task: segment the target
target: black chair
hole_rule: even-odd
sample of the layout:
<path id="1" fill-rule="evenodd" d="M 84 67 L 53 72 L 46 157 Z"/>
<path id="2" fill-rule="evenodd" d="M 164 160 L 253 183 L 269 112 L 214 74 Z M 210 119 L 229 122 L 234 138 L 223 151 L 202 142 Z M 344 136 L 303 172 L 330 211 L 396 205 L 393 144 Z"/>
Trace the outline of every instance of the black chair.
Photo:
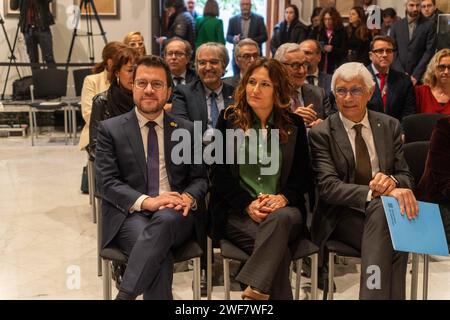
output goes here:
<path id="1" fill-rule="evenodd" d="M 202 251 L 199 245 L 195 241 L 191 240 L 173 251 L 174 260 L 176 263 L 191 260 L 193 260 L 194 267 L 193 274 L 194 285 L 193 290 L 193 300 L 200 300 L 200 256 L 202 255 Z M 106 248 L 101 250 L 100 255 L 103 260 L 103 294 L 104 300 L 112 300 L 112 264 L 115 263 L 125 265 L 127 262 L 128 258 L 118 247 L 111 245 Z"/>
<path id="2" fill-rule="evenodd" d="M 405 159 L 415 180 L 416 185 L 418 184 L 423 174 L 425 167 L 430 144 L 429 141 L 419 141 L 417 142 L 406 143 L 403 148 Z M 419 254 L 413 252 L 412 257 L 412 272 L 411 295 L 411 300 L 417 300 L 418 275 L 419 259 Z M 423 292 L 422 296 L 425 301 L 427 299 L 428 289 L 428 283 L 429 257 L 427 254 L 423 254 L 424 265 L 423 280 Z"/>
<path id="3" fill-rule="evenodd" d="M 296 279 L 294 299 L 299 300 L 300 290 L 301 270 L 303 259 L 311 255 L 312 262 L 311 267 L 311 300 L 317 300 L 318 274 L 318 256 L 319 248 L 308 239 L 302 239 L 291 247 L 292 257 L 293 262 L 296 264 Z M 221 254 L 223 258 L 224 280 L 224 286 L 225 300 L 230 300 L 230 270 L 229 266 L 231 261 L 237 261 L 245 263 L 250 256 L 226 239 L 221 239 L 220 244 Z"/>
<path id="4" fill-rule="evenodd" d="M 419 114 L 414 114 L 404 117 L 402 121 L 402 126 L 404 131 L 405 137 L 405 143 L 415 142 L 420 141 L 429 141 L 431 137 L 432 131 L 437 121 L 446 115 L 439 114 L 425 113 L 421 113 Z"/>
<path id="5" fill-rule="evenodd" d="M 66 96 L 68 71 L 67 70 L 51 69 L 34 69 L 32 73 L 33 84 L 30 88 L 31 94 L 31 105 L 30 103 L 32 117 L 30 127 L 31 127 L 32 143 L 34 146 L 33 129 L 37 127 L 36 113 L 41 111 L 48 112 L 52 112 L 60 110 L 64 112 L 64 119 L 65 141 L 67 145 L 68 139 L 68 123 L 70 115 L 70 111 L 66 102 L 61 101 L 62 97 Z M 37 130 L 35 130 L 36 139 L 38 137 Z"/>

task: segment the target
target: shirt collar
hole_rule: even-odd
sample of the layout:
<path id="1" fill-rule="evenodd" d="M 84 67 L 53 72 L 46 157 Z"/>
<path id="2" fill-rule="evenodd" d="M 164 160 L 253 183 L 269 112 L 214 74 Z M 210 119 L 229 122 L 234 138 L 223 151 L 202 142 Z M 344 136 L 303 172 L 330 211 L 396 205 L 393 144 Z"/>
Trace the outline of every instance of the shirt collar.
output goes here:
<path id="1" fill-rule="evenodd" d="M 187 70 L 184 71 L 184 72 L 177 76 L 178 75 L 172 74 L 171 75 L 173 80 L 175 77 L 179 77 L 183 79 L 184 81 L 186 78 Z"/>
<path id="2" fill-rule="evenodd" d="M 223 87 L 223 83 L 215 90 L 214 91 L 216 94 L 218 98 L 221 95 Z M 207 94 L 208 98 L 213 91 L 208 88 L 204 85 L 203 84 L 205 90 L 206 96 Z"/>
<path id="3" fill-rule="evenodd" d="M 368 117 L 368 112 L 366 108 L 366 112 L 365 115 L 361 121 L 357 123 L 354 122 L 344 117 L 341 112 L 339 112 L 339 116 L 347 132 L 348 132 L 353 129 L 354 125 L 358 124 L 362 124 L 365 127 L 369 129 L 371 128 L 370 125 L 370 123 Z"/>
<path id="4" fill-rule="evenodd" d="M 379 75 L 377 74 L 381 74 L 380 73 L 373 63 L 372 62 L 371 66 L 376 77 L 377 76 Z M 388 67 L 386 74 L 387 76 L 389 73 L 389 69 Z"/>
<path id="5" fill-rule="evenodd" d="M 253 121 L 253 128 L 256 129 L 262 129 L 261 122 L 260 120 L 252 110 L 251 113 L 252 113 Z M 266 129 L 273 128 L 274 124 L 273 113 L 272 111 L 267 121 L 267 125 Z"/>
<path id="6" fill-rule="evenodd" d="M 139 111 L 137 107 L 135 107 L 135 112 L 138 120 L 139 128 L 141 129 L 151 120 L 149 120 L 142 115 Z M 159 116 L 155 119 L 153 121 L 161 128 L 165 127 L 164 126 L 164 111 L 162 111 Z"/>

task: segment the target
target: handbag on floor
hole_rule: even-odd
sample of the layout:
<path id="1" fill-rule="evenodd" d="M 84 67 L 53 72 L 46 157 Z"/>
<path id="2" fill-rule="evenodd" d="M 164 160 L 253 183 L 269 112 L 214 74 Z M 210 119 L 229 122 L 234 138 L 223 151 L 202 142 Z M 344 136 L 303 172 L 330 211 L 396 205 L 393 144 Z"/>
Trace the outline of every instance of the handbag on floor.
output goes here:
<path id="1" fill-rule="evenodd" d="M 82 171 L 81 188 L 81 192 L 85 194 L 88 194 L 89 192 L 88 181 L 87 166 L 84 166 Z"/>

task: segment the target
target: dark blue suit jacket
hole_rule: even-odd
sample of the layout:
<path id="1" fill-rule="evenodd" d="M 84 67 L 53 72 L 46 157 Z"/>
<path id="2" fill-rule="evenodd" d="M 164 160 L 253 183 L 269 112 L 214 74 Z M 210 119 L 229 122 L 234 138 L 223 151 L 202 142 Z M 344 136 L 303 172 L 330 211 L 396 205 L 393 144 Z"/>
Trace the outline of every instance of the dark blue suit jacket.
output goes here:
<path id="1" fill-rule="evenodd" d="M 391 68 L 389 71 L 387 81 L 387 102 L 386 111 L 385 113 L 380 90 L 375 74 L 370 64 L 367 68 L 371 73 L 375 82 L 375 91 L 371 99 L 368 104 L 368 108 L 371 110 L 387 114 L 397 119 L 401 122 L 404 116 L 416 113 L 416 101 L 414 88 L 409 77 L 403 73 L 395 70 Z"/>
<path id="2" fill-rule="evenodd" d="M 97 150 L 95 164 L 96 177 L 102 198 L 102 247 L 107 246 L 114 238 L 126 218 L 130 214 L 129 210 L 140 196 L 147 193 L 147 167 L 142 138 L 135 111 L 134 109 L 128 113 L 100 122 L 98 131 Z M 164 149 L 167 173 L 170 186 L 173 192 L 188 192 L 197 200 L 197 204 L 202 204 L 207 188 L 206 173 L 203 165 L 184 164 L 176 165 L 171 161 L 171 151 L 178 142 L 171 141 L 171 135 L 176 128 L 181 128 L 193 132 L 193 127 L 190 122 L 177 118 L 165 113 L 164 118 Z M 191 158 L 193 160 L 194 142 L 191 138 Z"/>
<path id="3" fill-rule="evenodd" d="M 259 15 L 252 12 L 251 15 L 251 20 L 248 34 L 248 38 L 250 38 L 256 42 L 257 42 L 260 47 L 260 55 L 261 53 L 261 47 L 263 43 L 267 41 L 268 37 L 266 28 L 263 17 Z M 239 34 L 242 34 L 241 27 L 241 15 L 239 14 L 229 19 L 229 24 L 227 32 L 226 40 L 230 43 L 235 44 L 233 41 L 233 37 Z"/>

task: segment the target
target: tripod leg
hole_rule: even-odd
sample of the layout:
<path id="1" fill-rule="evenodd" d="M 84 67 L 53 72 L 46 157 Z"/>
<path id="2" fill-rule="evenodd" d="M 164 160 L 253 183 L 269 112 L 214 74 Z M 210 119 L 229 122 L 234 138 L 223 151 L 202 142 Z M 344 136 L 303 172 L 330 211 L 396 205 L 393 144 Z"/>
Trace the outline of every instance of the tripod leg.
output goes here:
<path id="1" fill-rule="evenodd" d="M 66 66 L 66 71 L 68 68 L 70 63 L 74 45 L 75 39 L 77 35 L 77 33 L 79 21 L 81 18 L 81 12 L 82 6 L 84 1 L 80 1 L 79 10 L 79 14 L 77 18 L 76 19 L 71 41 L 70 47 L 67 59 Z"/>
<path id="2" fill-rule="evenodd" d="M 108 41 L 107 40 L 106 34 L 103 28 L 99 17 L 98 14 L 96 7 L 93 0 L 90 0 L 91 5 L 94 12 L 95 17 L 97 21 L 97 23 L 101 32 L 102 37 L 103 36 L 104 41 L 105 45 Z"/>
<path id="3" fill-rule="evenodd" d="M 9 79 L 10 71 L 12 62 L 14 61 L 15 63 L 17 62 L 14 53 L 17 42 L 19 29 L 19 23 L 17 27 L 13 45 L 11 48 L 11 44 L 5 28 L 3 19 L 0 18 L 0 23 L 2 24 L 2 28 L 5 35 L 5 39 L 6 39 L 11 56 L 9 58 L 9 63 L 6 76 L 1 98 L 4 100 L 7 86 Z M 16 70 L 19 77 L 20 78 L 22 78 L 20 74 L 18 66 L 16 64 Z"/>

